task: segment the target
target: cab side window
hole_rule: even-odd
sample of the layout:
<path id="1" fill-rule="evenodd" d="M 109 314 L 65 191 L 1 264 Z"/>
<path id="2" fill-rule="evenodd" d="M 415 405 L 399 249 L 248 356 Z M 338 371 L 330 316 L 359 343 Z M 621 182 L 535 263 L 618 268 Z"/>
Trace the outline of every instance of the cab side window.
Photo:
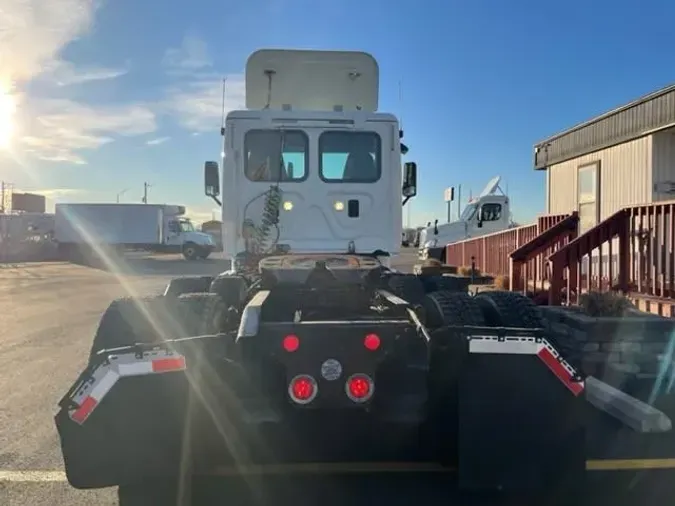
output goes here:
<path id="1" fill-rule="evenodd" d="M 497 221 L 501 219 L 502 213 L 502 205 L 495 203 L 489 203 L 481 205 L 481 221 L 486 222 L 493 221 Z"/>
<path id="2" fill-rule="evenodd" d="M 180 228 L 178 222 L 174 221 L 170 221 L 168 224 L 168 228 L 171 233 L 180 233 Z"/>

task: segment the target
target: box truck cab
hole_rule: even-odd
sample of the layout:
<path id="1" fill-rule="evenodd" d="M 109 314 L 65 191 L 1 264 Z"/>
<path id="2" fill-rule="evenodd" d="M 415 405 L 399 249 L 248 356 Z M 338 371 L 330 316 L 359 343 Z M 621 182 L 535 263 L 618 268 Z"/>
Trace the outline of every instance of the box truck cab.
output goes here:
<path id="1" fill-rule="evenodd" d="M 164 235 L 162 249 L 168 252 L 180 252 L 187 260 L 204 259 L 208 258 L 215 248 L 215 242 L 212 236 L 208 233 L 197 231 L 189 218 L 184 216 L 185 210 L 185 206 L 164 206 L 163 220 Z"/>
<path id="2" fill-rule="evenodd" d="M 376 256 L 385 262 L 400 251 L 402 233 L 401 198 L 409 199 L 416 194 L 416 165 L 407 163 L 402 177 L 401 156 L 407 149 L 400 141 L 402 134 L 394 115 L 377 112 L 379 77 L 378 65 L 372 56 L 362 52 L 261 50 L 249 56 L 246 68 L 246 110 L 232 111 L 227 116 L 223 133 L 224 140 L 222 182 L 217 162 L 205 163 L 205 192 L 218 202 L 222 190 L 222 242 L 226 258 L 258 257 L 276 253 L 352 253 Z"/>

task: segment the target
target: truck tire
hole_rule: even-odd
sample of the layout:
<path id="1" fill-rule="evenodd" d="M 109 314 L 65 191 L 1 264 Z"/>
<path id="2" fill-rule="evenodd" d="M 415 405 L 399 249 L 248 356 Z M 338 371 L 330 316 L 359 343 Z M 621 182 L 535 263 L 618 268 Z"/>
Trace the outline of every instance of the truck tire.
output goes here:
<path id="1" fill-rule="evenodd" d="M 221 298 L 216 293 L 186 293 L 178 296 L 178 308 L 182 324 L 182 328 L 186 336 L 210 335 L 215 334 L 222 330 L 225 322 L 227 308 Z"/>
<path id="2" fill-rule="evenodd" d="M 426 321 L 426 325 L 431 329 L 435 329 L 449 325 L 472 326 L 482 326 L 486 324 L 484 316 L 480 306 L 474 298 L 463 292 L 443 291 L 437 291 L 426 295 L 422 304 L 425 311 Z"/>
<path id="3" fill-rule="evenodd" d="M 101 318 L 90 352 L 90 362 L 102 350 L 129 346 L 139 343 L 150 343 L 161 342 L 175 336 L 178 328 L 175 309 L 171 298 L 160 296 L 153 296 L 149 297 L 135 298 L 130 297 L 114 300 L 108 307 Z"/>
<path id="4" fill-rule="evenodd" d="M 197 244 L 190 242 L 183 244 L 182 253 L 185 259 L 189 261 L 195 260 L 199 257 L 200 249 Z"/>
<path id="5" fill-rule="evenodd" d="M 226 309 L 233 307 L 240 310 L 247 298 L 249 285 L 247 281 L 244 277 L 235 275 L 222 274 L 214 278 L 210 285 L 209 292 L 219 295 Z"/>
<path id="6" fill-rule="evenodd" d="M 196 277 L 184 277 L 173 279 L 169 282 L 164 292 L 164 296 L 177 298 L 180 294 L 189 293 L 208 292 L 211 284 L 213 280 L 213 276 L 200 276 Z"/>
<path id="7" fill-rule="evenodd" d="M 413 305 L 421 304 L 426 294 L 424 286 L 421 280 L 416 275 L 408 274 L 394 274 L 388 278 L 387 285 L 390 291 L 395 295 L 405 300 L 409 303 Z"/>
<path id="8" fill-rule="evenodd" d="M 488 326 L 514 327 L 517 328 L 545 328 L 545 322 L 540 308 L 534 304 L 532 300 L 519 293 L 504 291 L 486 291 L 478 294 L 475 298 L 476 302 L 482 310 Z"/>

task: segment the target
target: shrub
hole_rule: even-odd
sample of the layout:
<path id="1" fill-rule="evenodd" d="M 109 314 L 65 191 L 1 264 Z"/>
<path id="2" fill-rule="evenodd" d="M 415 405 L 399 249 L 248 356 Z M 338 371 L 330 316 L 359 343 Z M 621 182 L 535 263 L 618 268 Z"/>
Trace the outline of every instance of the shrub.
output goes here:
<path id="1" fill-rule="evenodd" d="M 495 287 L 499 290 L 509 290 L 510 288 L 510 280 L 508 276 L 502 275 L 500 275 L 495 278 L 494 283 Z"/>
<path id="2" fill-rule="evenodd" d="M 624 296 L 620 293 L 614 292 L 590 292 L 582 294 L 579 298 L 579 305 L 583 308 L 584 312 L 590 316 L 619 317 L 624 316 L 629 309 L 635 309 L 635 306 Z"/>
<path id="3" fill-rule="evenodd" d="M 471 266 L 460 266 L 457 271 L 457 272 L 460 276 L 464 276 L 466 277 L 471 276 Z M 481 275 L 480 270 L 476 267 L 474 274 L 475 276 L 479 276 Z"/>

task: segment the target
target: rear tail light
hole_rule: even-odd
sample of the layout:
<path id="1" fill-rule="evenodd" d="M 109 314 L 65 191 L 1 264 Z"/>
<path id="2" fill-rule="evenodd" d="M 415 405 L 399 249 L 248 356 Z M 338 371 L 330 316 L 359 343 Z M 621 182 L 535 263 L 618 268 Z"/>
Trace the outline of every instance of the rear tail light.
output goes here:
<path id="1" fill-rule="evenodd" d="M 349 377 L 346 383 L 345 388 L 346 393 L 350 400 L 357 403 L 363 403 L 369 400 L 373 396 L 375 387 L 373 380 L 367 374 L 356 374 Z"/>
<path id="2" fill-rule="evenodd" d="M 380 346 L 380 339 L 378 335 L 374 333 L 370 333 L 365 336 L 364 341 L 364 346 L 367 350 L 372 351 L 376 351 Z"/>
<path id="3" fill-rule="evenodd" d="M 295 352 L 299 348 L 300 342 L 298 336 L 292 334 L 286 336 L 283 340 L 282 345 L 285 351 L 289 352 Z"/>
<path id="4" fill-rule="evenodd" d="M 288 389 L 289 396 L 296 404 L 307 404 L 313 401 L 316 397 L 318 393 L 318 386 L 316 381 L 312 376 L 306 375 L 298 375 L 291 380 Z"/>

